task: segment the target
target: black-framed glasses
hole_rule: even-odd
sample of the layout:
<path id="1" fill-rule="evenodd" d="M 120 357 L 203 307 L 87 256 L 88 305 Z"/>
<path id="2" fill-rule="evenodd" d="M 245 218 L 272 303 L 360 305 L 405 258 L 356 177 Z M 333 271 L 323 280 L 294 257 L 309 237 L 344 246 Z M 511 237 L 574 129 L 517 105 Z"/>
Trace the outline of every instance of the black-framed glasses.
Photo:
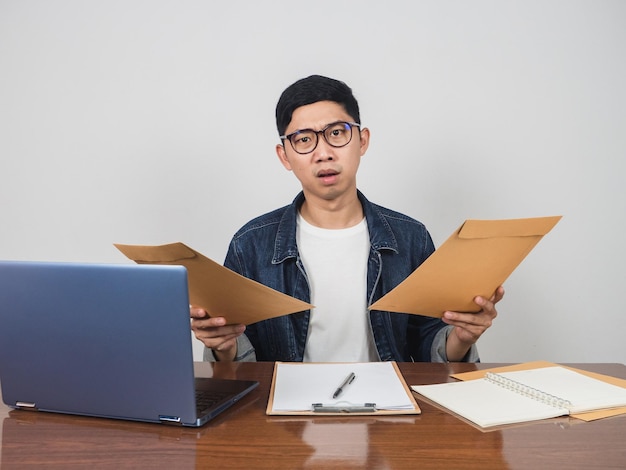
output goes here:
<path id="1" fill-rule="evenodd" d="M 295 151 L 300 154 L 307 154 L 313 152 L 318 145 L 319 135 L 321 134 L 329 145 L 336 148 L 344 147 L 352 140 L 352 127 L 360 127 L 360 124 L 353 122 L 337 121 L 329 124 L 321 130 L 317 131 L 310 129 L 306 129 L 298 130 L 290 134 L 280 136 L 281 141 L 288 140 Z"/>

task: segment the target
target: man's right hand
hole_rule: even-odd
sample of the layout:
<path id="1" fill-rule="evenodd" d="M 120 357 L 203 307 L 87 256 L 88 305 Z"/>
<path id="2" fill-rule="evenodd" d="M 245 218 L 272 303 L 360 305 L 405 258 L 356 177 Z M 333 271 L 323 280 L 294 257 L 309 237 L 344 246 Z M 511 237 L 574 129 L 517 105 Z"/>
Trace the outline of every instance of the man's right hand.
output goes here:
<path id="1" fill-rule="evenodd" d="M 237 349 L 237 339 L 245 330 L 245 325 L 241 324 L 226 324 L 226 319 L 223 317 L 210 317 L 204 309 L 190 306 L 191 328 L 197 339 L 201 341 L 205 346 L 213 350 L 214 354 L 219 361 L 232 361 L 236 357 Z"/>

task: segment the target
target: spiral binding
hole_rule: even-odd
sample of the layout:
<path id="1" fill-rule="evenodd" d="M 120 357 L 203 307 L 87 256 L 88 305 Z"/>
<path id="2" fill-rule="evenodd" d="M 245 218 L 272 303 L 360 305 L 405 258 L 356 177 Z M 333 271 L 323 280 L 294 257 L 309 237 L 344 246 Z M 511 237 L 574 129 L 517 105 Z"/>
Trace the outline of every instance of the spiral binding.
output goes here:
<path id="1" fill-rule="evenodd" d="M 534 388 L 523 384 L 514 380 L 492 372 L 487 372 L 485 378 L 490 381 L 502 387 L 541 402 L 558 408 L 571 409 L 572 403 L 568 400 L 555 396 Z"/>

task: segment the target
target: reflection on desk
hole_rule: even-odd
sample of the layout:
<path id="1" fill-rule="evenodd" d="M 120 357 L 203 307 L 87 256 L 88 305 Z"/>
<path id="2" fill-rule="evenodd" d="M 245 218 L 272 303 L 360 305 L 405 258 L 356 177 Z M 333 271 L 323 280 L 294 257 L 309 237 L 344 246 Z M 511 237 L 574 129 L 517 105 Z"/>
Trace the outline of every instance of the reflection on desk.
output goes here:
<path id="1" fill-rule="evenodd" d="M 82 468 L 88 467 L 105 468 L 294 468 L 327 469 L 374 468 L 378 469 L 417 468 L 561 468 L 626 468 L 626 449 L 622 443 L 626 427 L 626 415 L 584 424 L 568 417 L 488 432 L 483 432 L 448 413 L 421 401 L 422 415 L 371 417 L 266 416 L 265 412 L 273 368 L 273 363 L 196 363 L 196 375 L 259 380 L 260 386 L 232 408 L 202 428 L 194 429 L 172 426 L 12 410 L 0 404 L 2 443 L 0 454 L 2 470 L 33 467 Z M 451 381 L 448 374 L 496 366 L 492 364 L 418 364 L 398 364 L 408 384 Z M 626 378 L 626 366 L 618 364 L 577 364 L 579 368 Z"/>

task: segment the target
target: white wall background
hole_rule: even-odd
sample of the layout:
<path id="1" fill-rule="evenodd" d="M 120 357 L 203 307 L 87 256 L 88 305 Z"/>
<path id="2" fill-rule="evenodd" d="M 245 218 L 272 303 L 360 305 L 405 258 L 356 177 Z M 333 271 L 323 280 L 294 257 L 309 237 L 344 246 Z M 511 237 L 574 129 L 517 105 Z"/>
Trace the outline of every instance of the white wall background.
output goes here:
<path id="1" fill-rule="evenodd" d="M 319 0 L 315 2 L 236 0 L 217 2 L 194 0 L 0 0 L 0 259 L 128 262 L 111 243 L 154 244 L 182 241 L 221 263 L 233 232 L 251 217 L 290 202 L 300 187 L 294 177 L 282 168 L 275 156 L 274 105 L 283 89 L 297 79 L 316 72 L 341 79 L 353 87 L 362 109 L 362 122 L 372 131 L 372 144 L 362 163 L 359 186 L 371 200 L 406 213 L 427 224 L 437 246 L 466 218 L 511 218 L 562 214 L 564 218 L 509 278 L 497 321 L 480 341 L 483 362 L 542 360 L 565 362 L 626 362 L 626 305 L 624 301 L 626 209 L 626 2 L 603 0 L 481 1 Z"/>

